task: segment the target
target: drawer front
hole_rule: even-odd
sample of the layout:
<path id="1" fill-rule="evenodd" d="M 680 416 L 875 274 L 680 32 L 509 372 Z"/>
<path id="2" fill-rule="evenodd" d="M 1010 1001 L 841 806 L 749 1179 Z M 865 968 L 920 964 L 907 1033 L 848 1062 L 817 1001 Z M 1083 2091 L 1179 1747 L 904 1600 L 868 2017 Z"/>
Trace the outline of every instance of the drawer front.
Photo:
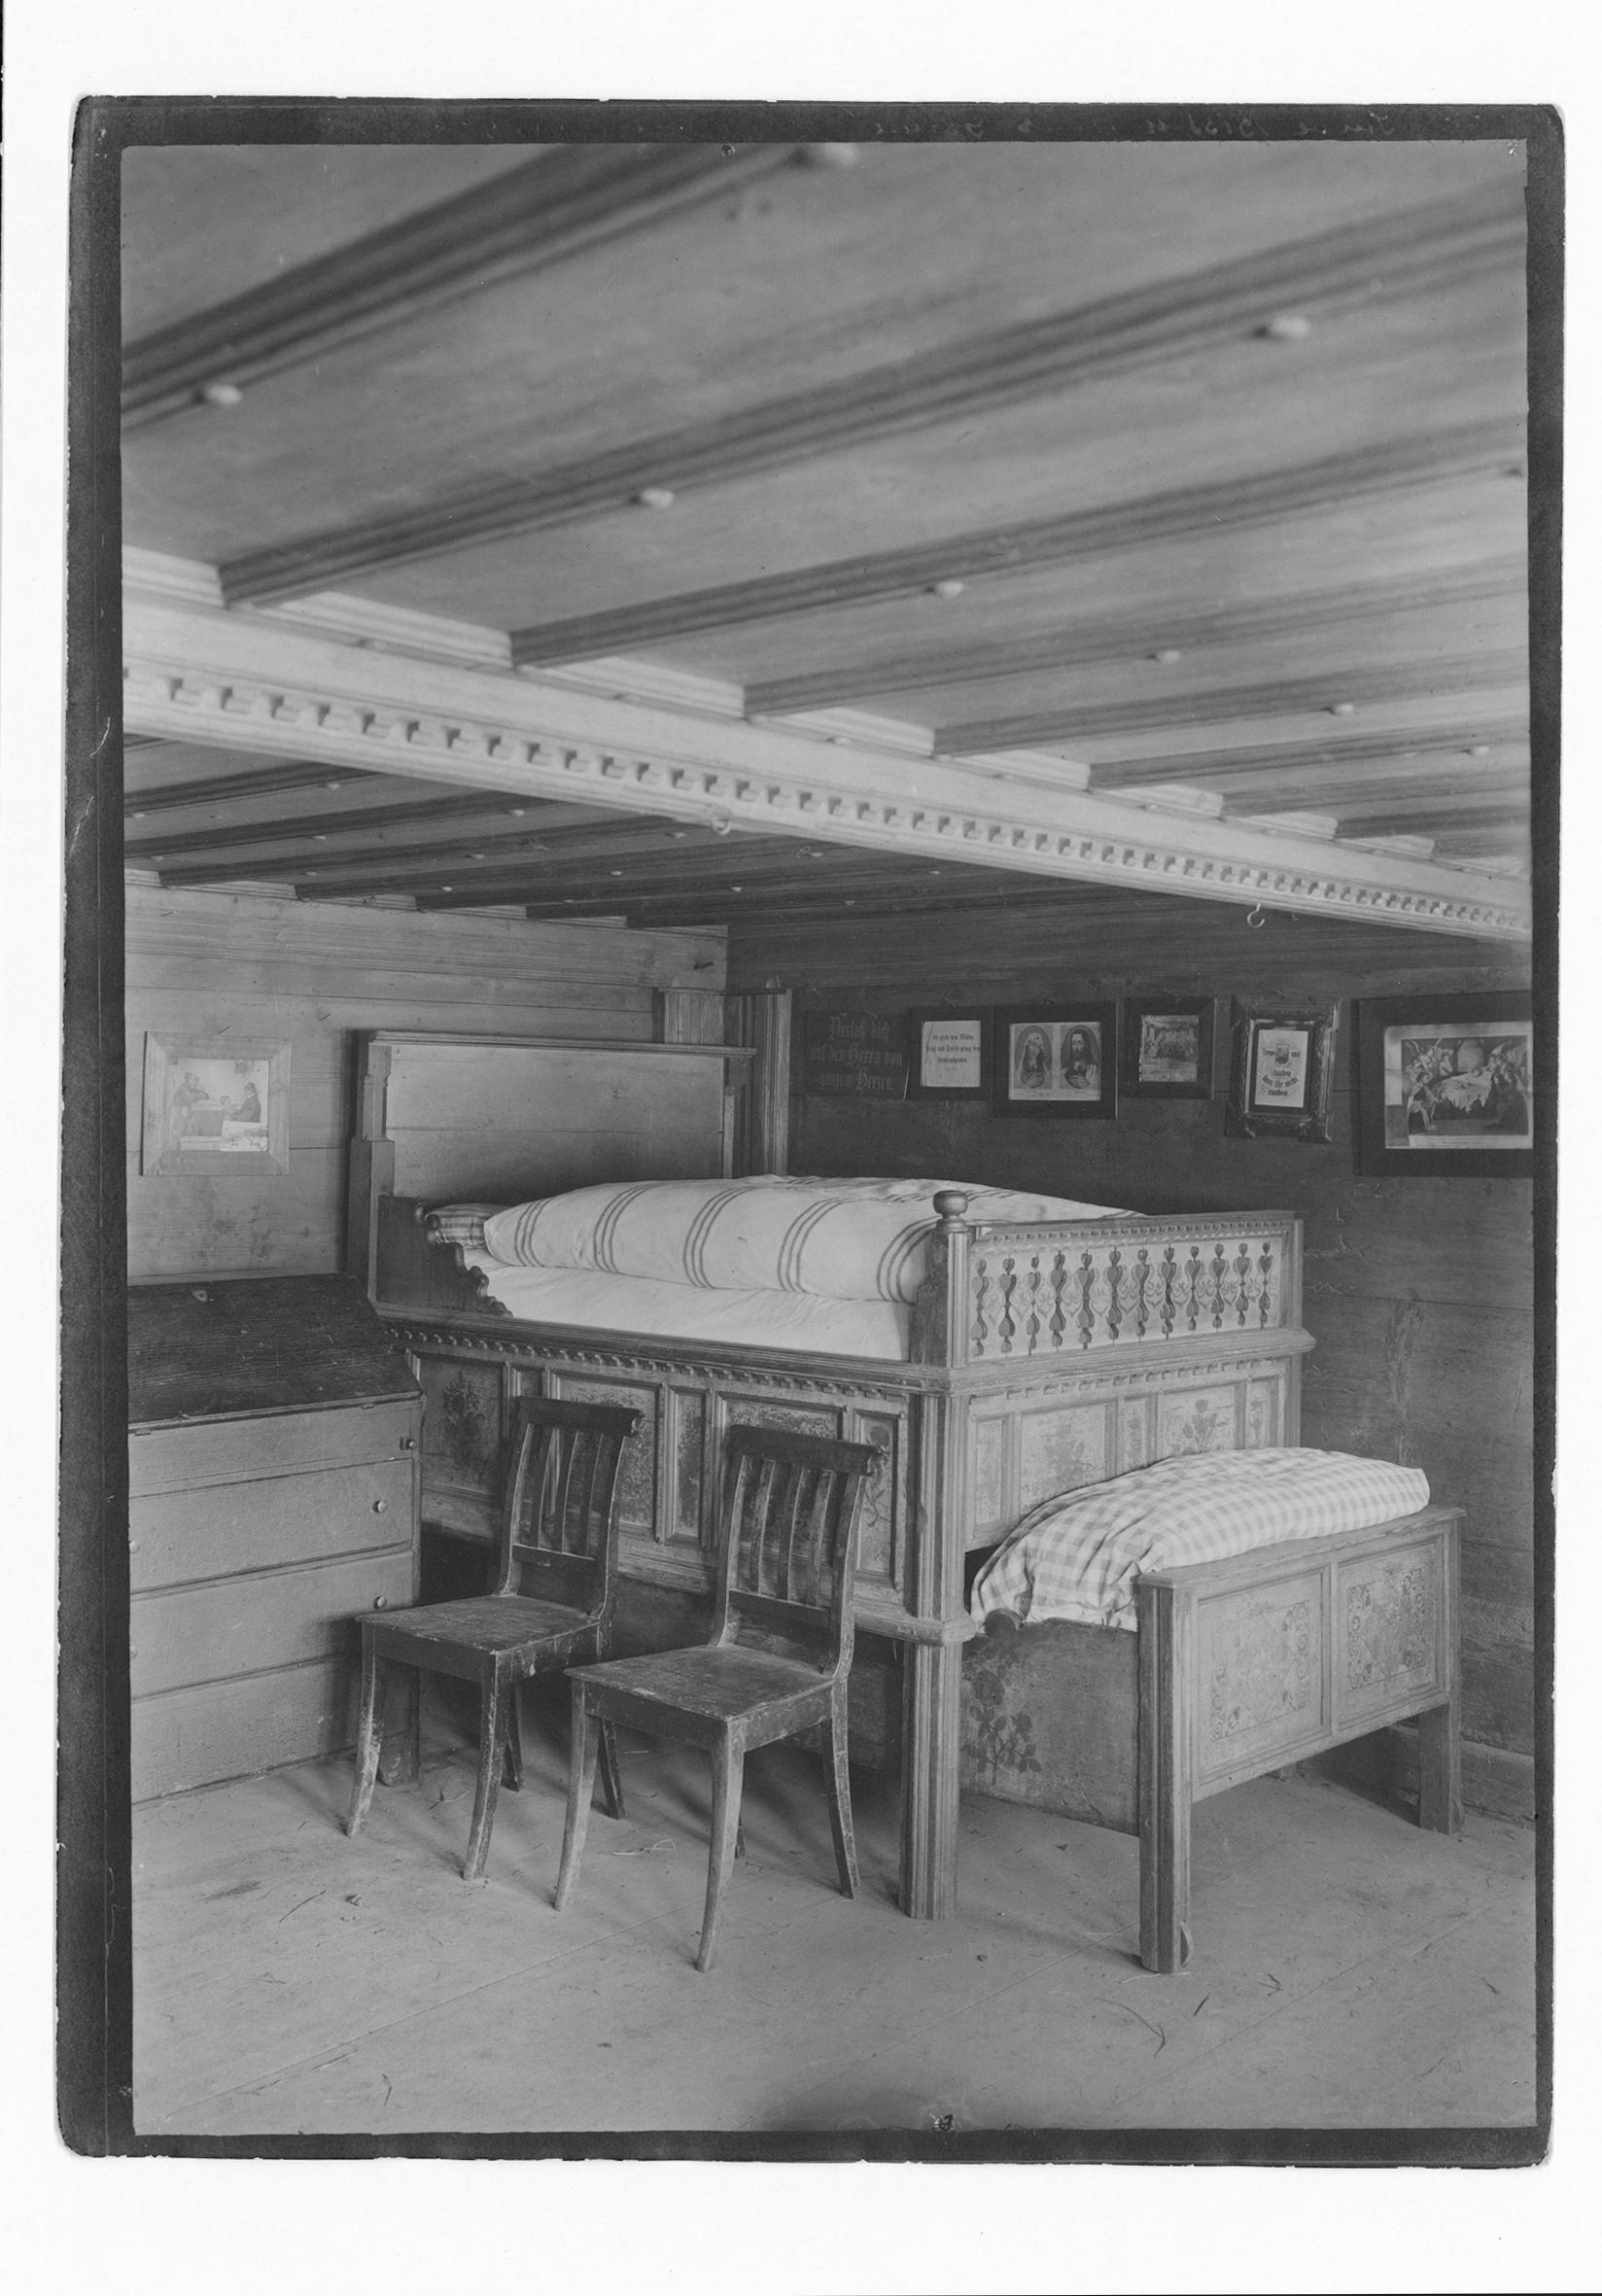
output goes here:
<path id="1" fill-rule="evenodd" d="M 159 1587 L 394 1548 L 410 1555 L 414 1546 L 415 1455 L 369 1464 L 142 1496 L 130 1500 L 130 1585 L 135 1594 Z"/>
<path id="2" fill-rule="evenodd" d="M 386 1607 L 404 1608 L 413 1596 L 410 1551 L 378 1555 L 323 1567 L 269 1573 L 242 1580 L 143 1595 L 130 1604 L 130 1687 L 135 1700 L 159 1692 L 318 1660 L 353 1657 L 359 1646 L 353 1619 L 382 1599 Z"/>
<path id="3" fill-rule="evenodd" d="M 241 1681 L 188 1688 L 136 1701 L 131 1714 L 131 1792 L 135 1802 L 230 1778 L 245 1777 L 281 1764 L 327 1756 L 353 1745 L 359 1668 L 342 1658 L 294 1667 Z"/>
<path id="4" fill-rule="evenodd" d="M 266 1478 L 317 1469 L 389 1458 L 416 1449 L 421 1422 L 420 1399 L 307 1412 L 295 1412 L 129 1431 L 130 1492 L 137 1495 L 244 1479 Z"/>

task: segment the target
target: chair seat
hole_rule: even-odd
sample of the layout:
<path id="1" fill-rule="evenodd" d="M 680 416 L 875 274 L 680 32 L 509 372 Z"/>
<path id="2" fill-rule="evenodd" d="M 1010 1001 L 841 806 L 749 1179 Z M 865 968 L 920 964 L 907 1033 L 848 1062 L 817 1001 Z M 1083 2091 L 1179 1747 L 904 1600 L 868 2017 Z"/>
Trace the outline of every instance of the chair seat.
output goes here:
<path id="1" fill-rule="evenodd" d="M 470 1647 L 493 1652 L 514 1650 L 525 1644 L 573 1633 L 588 1623 L 588 1615 L 583 1610 L 528 1597 L 493 1595 L 453 1601 L 386 1614 L 366 1621 L 383 1640 L 430 1641 L 455 1649 Z"/>
<path id="2" fill-rule="evenodd" d="M 737 1646 L 697 1648 L 602 1663 L 569 1670 L 573 1680 L 659 1704 L 663 1709 L 723 1721 L 805 1691 L 827 1691 L 829 1677 L 801 1661 Z"/>

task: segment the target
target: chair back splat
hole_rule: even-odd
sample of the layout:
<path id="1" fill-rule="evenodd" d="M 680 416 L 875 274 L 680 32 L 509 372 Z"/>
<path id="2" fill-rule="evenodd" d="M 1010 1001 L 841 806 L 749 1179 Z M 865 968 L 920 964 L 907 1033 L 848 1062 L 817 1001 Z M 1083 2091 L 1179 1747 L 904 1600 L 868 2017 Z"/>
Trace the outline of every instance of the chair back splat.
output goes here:
<path id="1" fill-rule="evenodd" d="M 714 1640 L 718 1643 L 759 1642 L 833 1673 L 849 1668 L 853 1652 L 852 1554 L 859 1487 L 880 1462 L 874 1447 L 762 1427 L 735 1425 L 726 1430 L 722 1532 Z"/>
<path id="2" fill-rule="evenodd" d="M 540 1596 L 596 1614 L 609 1608 L 613 1593 L 616 1542 L 609 1534 L 624 1445 L 638 1428 L 641 1414 L 614 1407 L 526 1400 L 519 1405 L 510 1476 L 502 1515 L 496 1595 Z"/>
<path id="3" fill-rule="evenodd" d="M 478 1684 L 481 1718 L 477 1784 L 463 1878 L 476 1881 L 484 1870 L 503 1771 L 514 1791 L 524 1776 L 518 1688 L 526 1681 L 609 1656 L 616 1579 L 616 1491 L 624 1445 L 640 1429 L 642 1413 L 630 1408 L 528 1398 L 519 1403 L 507 1464 L 492 1592 L 360 1619 L 363 1662 L 357 1766 L 346 1832 L 355 1835 L 367 1815 L 380 1762 L 380 1693 L 393 1670 L 406 1674 L 408 1688 L 406 1775 L 419 1773 L 417 1680 L 430 1672 Z M 602 1732 L 601 1758 L 609 1807 L 620 1817 L 623 1804 L 615 1743 L 609 1723 Z"/>
<path id="4" fill-rule="evenodd" d="M 706 1748 L 712 1759 L 713 1785 L 708 1890 L 697 1966 L 708 1971 L 714 1962 L 724 1896 L 739 1846 L 744 1765 L 747 1754 L 782 1739 L 811 1735 L 819 1748 L 840 1888 L 855 1897 L 859 1883 L 851 1812 L 847 1702 L 853 1644 L 853 1586 L 857 1517 L 865 1483 L 881 1463 L 873 1445 L 751 1425 L 733 1425 L 723 1432 L 724 1477 L 714 1635 L 702 1646 L 572 1667 L 574 1721 L 567 1817 L 554 1906 L 562 1911 L 577 1883 L 599 1752 L 604 1758 L 606 1730 L 615 1722 Z"/>

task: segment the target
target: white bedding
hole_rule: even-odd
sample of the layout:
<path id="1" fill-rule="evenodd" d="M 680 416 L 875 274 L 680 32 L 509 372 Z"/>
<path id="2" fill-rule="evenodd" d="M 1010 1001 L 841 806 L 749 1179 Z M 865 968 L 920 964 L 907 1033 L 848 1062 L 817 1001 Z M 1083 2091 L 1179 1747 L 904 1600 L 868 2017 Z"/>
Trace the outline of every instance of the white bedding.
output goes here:
<path id="1" fill-rule="evenodd" d="M 747 1343 L 903 1362 L 907 1358 L 909 1310 L 905 1305 L 881 1299 L 846 1300 L 781 1291 L 722 1289 L 578 1269 L 510 1266 L 482 1250 L 466 1248 L 464 1265 L 485 1271 L 488 1293 L 516 1317 L 666 1339 Z"/>
<path id="2" fill-rule="evenodd" d="M 1429 1485 L 1423 1472 L 1381 1460 L 1308 1448 L 1266 1446 L 1179 1456 L 1046 1500 L 1032 1510 L 1003 1541 L 975 1582 L 969 1607 L 976 1619 L 1003 1611 L 1024 1623 L 1058 1618 L 1132 1630 L 1135 1627 L 1134 1583 L 1141 1571 L 1217 1559 L 1274 1543 L 1356 1530 L 1411 1513 L 1429 1504 Z"/>
<path id="3" fill-rule="evenodd" d="M 926 1273 L 927 1242 L 937 1223 L 932 1198 L 943 1189 L 958 1189 L 969 1199 L 964 1217 L 973 1223 L 1062 1221 L 1128 1216 L 1071 1200 L 927 1179 L 761 1177 L 604 1184 L 515 1206 L 483 1219 L 485 1250 L 502 1262 L 537 1267 L 581 1269 L 712 1290 L 814 1295 L 849 1300 L 911 1303 Z"/>

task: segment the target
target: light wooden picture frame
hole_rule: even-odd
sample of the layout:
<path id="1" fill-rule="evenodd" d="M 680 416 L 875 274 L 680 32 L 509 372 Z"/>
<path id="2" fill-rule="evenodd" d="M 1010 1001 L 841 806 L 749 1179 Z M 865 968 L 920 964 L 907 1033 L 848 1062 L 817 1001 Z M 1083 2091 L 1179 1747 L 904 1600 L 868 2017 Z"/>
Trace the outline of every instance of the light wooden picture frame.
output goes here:
<path id="1" fill-rule="evenodd" d="M 260 1179 L 287 1176 L 289 1169 L 289 1090 L 291 1047 L 288 1041 L 187 1036 L 150 1032 L 145 1041 L 140 1171 L 144 1176 Z"/>

